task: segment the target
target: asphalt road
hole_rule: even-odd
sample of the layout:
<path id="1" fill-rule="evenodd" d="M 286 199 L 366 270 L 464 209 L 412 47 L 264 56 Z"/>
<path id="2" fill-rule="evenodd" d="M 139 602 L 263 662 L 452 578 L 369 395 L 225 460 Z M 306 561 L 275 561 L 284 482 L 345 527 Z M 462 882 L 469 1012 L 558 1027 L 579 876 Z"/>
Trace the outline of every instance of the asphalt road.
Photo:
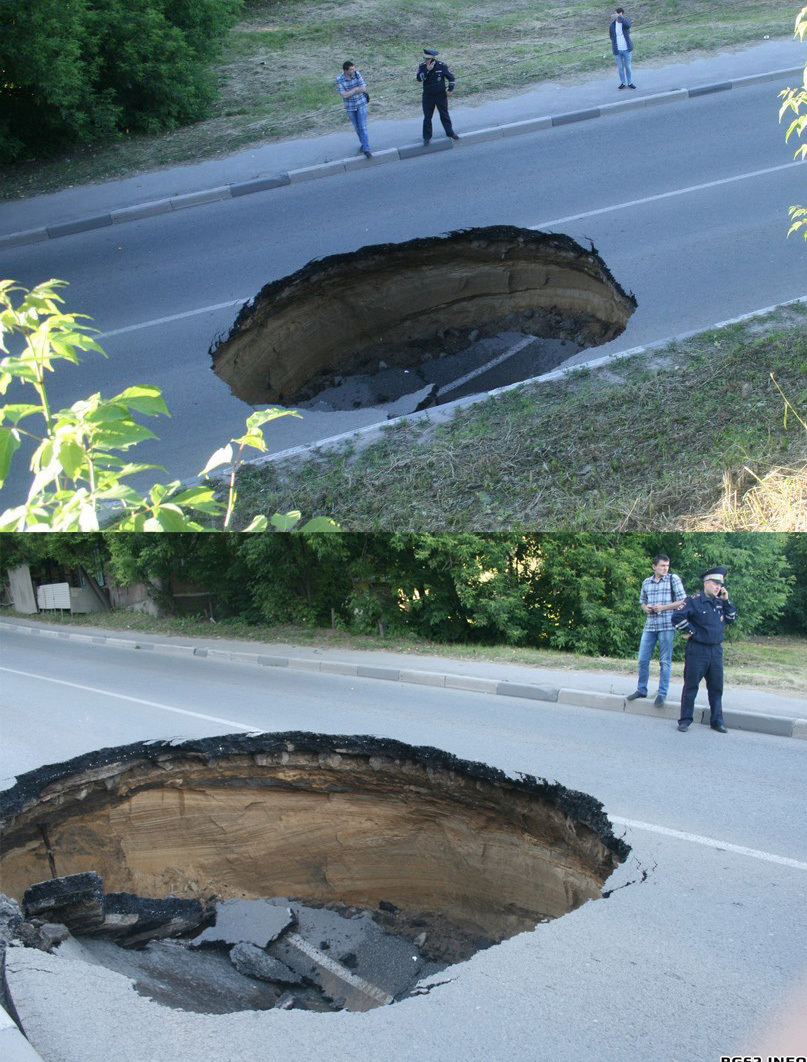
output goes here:
<path id="1" fill-rule="evenodd" d="M 161 386 L 174 419 L 153 424 L 162 441 L 137 448 L 140 459 L 160 459 L 176 477 L 196 475 L 214 449 L 239 432 L 249 411 L 211 371 L 207 350 L 213 337 L 229 327 L 240 303 L 267 282 L 297 270 L 312 258 L 389 240 L 401 240 L 466 226 L 505 223 L 563 231 L 581 240 L 591 238 L 621 284 L 636 293 L 640 305 L 625 334 L 596 355 L 659 339 L 805 295 L 804 251 L 800 241 L 785 239 L 788 206 L 803 197 L 803 176 L 776 120 L 778 83 L 771 82 L 736 92 L 703 96 L 684 105 L 644 109 L 412 160 L 402 165 L 375 168 L 3 252 L 0 272 L 30 285 L 52 276 L 69 280 L 68 309 L 90 314 L 104 333 L 108 362 L 91 355 L 81 368 L 61 367 L 51 385 L 52 404 L 62 406 L 99 388 L 106 395 L 135 382 Z M 306 414 L 303 420 L 281 420 L 270 428 L 272 450 L 318 440 L 380 419 L 372 410 Z M 15 501 L 29 480 L 19 456 L 5 494 Z"/>
<path id="2" fill-rule="evenodd" d="M 189 1062 L 263 1057 L 270 1042 L 273 1057 L 319 1060 L 529 1060 L 718 1059 L 724 1055 L 759 1053 L 759 1027 L 806 976 L 807 932 L 803 917 L 807 848 L 804 784 L 807 750 L 805 743 L 750 733 L 715 734 L 705 727 L 681 736 L 670 722 L 567 706 L 563 709 L 452 690 L 173 657 L 64 643 L 4 631 L 0 648 L 3 787 L 19 772 L 107 745 L 151 738 L 185 738 L 248 729 L 367 733 L 433 746 L 513 772 L 533 773 L 595 795 L 634 849 L 611 883 L 631 882 L 605 899 L 490 949 L 440 976 L 449 982 L 416 999 L 364 1015 L 265 1014 L 247 1023 L 237 1016 L 204 1016 L 142 1010 L 142 1001 L 115 983 L 102 988 L 95 977 L 85 997 L 80 979 L 70 981 L 69 1004 L 51 1000 L 61 1022 L 46 1059 Z M 42 984 L 58 995 L 57 981 L 45 972 Z"/>

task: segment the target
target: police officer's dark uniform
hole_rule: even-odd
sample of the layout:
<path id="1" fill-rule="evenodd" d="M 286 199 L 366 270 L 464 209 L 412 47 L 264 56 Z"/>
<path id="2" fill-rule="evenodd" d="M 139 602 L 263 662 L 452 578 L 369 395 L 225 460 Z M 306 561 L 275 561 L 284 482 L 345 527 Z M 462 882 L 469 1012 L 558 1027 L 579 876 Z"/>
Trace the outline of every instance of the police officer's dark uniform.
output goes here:
<path id="1" fill-rule="evenodd" d="M 710 722 L 712 729 L 726 734 L 722 711 L 723 675 L 723 653 L 722 644 L 725 634 L 725 625 L 736 621 L 736 608 L 727 597 L 711 596 L 703 591 L 686 598 L 681 608 L 672 612 L 673 627 L 683 634 L 689 634 L 685 652 L 684 681 L 678 730 L 685 732 L 693 721 L 694 705 L 700 682 L 705 677 L 710 708 Z M 726 574 L 725 567 L 716 567 L 704 573 L 701 578 L 719 585 L 719 594 L 724 592 L 723 582 Z"/>
<path id="2" fill-rule="evenodd" d="M 447 94 L 453 91 L 456 81 L 448 66 L 435 58 L 439 54 L 436 50 L 424 49 L 425 58 L 419 66 L 416 77 L 423 86 L 422 104 L 424 117 L 422 133 L 424 144 L 428 144 L 432 136 L 432 117 L 436 106 L 446 135 L 453 140 L 459 140 L 458 135 L 454 132 L 448 110 Z M 430 69 L 426 66 L 429 59 L 436 59 Z"/>

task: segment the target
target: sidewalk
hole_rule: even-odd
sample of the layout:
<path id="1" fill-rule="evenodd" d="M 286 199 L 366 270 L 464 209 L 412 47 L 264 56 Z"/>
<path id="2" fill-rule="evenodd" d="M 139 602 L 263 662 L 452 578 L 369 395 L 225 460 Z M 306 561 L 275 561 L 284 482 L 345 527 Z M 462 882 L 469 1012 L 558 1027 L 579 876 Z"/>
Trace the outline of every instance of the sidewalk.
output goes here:
<path id="1" fill-rule="evenodd" d="M 326 649 L 232 639 L 200 638 L 125 631 L 17 619 L 0 621 L 0 632 L 10 629 L 118 648 L 129 648 L 266 667 L 286 667 L 290 669 L 458 689 L 556 704 L 560 708 L 570 705 L 658 717 L 669 720 L 677 719 L 682 683 L 673 682 L 664 708 L 653 708 L 653 698 L 631 702 L 624 700 L 635 688 L 635 676 L 602 672 L 536 668 L 519 664 L 466 660 L 381 650 Z M 807 740 L 807 697 L 790 697 L 755 689 L 734 687 L 729 671 L 724 699 L 724 715 L 729 729 L 741 729 Z M 695 720 L 707 724 L 710 716 L 704 692 L 697 698 Z"/>
<path id="2" fill-rule="evenodd" d="M 416 86 L 412 85 L 412 116 L 406 119 L 374 120 L 370 112 L 370 136 L 375 159 L 356 157 L 356 136 L 346 121 L 342 131 L 322 136 L 267 143 L 218 159 L 157 170 L 118 180 L 64 189 L 60 192 L 0 204 L 0 249 L 44 240 L 280 186 L 449 149 L 467 150 L 477 141 L 515 135 L 646 106 L 682 102 L 701 95 L 771 80 L 771 121 L 776 121 L 777 93 L 782 84 L 798 84 L 804 64 L 804 45 L 793 39 L 769 41 L 676 63 L 643 65 L 639 51 L 634 72 L 638 87 L 627 99 L 617 90 L 616 70 L 576 83 L 550 82 L 521 94 L 477 104 L 462 103 L 462 79 L 452 106 L 453 121 L 462 138 L 456 145 L 438 133 L 430 148 L 421 145 Z"/>

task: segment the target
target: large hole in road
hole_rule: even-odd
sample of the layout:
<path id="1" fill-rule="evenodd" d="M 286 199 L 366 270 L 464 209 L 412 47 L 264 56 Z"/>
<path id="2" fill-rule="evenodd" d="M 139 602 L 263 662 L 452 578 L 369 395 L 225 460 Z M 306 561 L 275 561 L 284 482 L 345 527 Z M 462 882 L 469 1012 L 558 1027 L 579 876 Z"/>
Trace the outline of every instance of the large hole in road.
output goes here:
<path id="1" fill-rule="evenodd" d="M 593 247 L 588 251 L 567 235 L 542 233 L 507 225 L 464 230 L 395 244 L 375 245 L 313 261 L 292 275 L 268 284 L 240 311 L 229 334 L 211 347 L 214 370 L 238 397 L 251 404 L 278 403 L 325 411 L 384 405 L 391 417 L 546 373 L 581 351 L 608 342 L 622 333 L 637 305 L 634 297 L 621 288 Z"/>
<path id="2" fill-rule="evenodd" d="M 490 766 L 458 759 L 440 750 L 369 737 L 284 733 L 228 736 L 181 743 L 149 742 L 102 750 L 30 772 L 0 796 L 4 838 L 0 862 L 2 891 L 23 902 L 28 917 L 68 925 L 99 962 L 132 976 L 148 995 L 191 1010 L 236 1009 L 273 1006 L 363 1010 L 424 990 L 415 986 L 447 965 L 600 897 L 603 883 L 630 852 L 614 835 L 600 803 L 589 795 L 528 776 L 511 777 Z M 262 995 L 233 988 L 221 972 L 203 977 L 196 966 L 209 951 L 209 961 L 261 984 Z M 115 943 L 147 952 L 124 954 Z M 198 987 L 213 975 L 208 993 Z"/>

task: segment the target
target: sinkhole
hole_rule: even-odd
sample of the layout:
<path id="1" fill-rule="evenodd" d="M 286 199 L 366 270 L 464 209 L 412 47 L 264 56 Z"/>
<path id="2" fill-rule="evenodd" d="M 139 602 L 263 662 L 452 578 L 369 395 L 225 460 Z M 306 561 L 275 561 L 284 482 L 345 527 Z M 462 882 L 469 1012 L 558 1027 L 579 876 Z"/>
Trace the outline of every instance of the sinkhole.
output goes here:
<path id="1" fill-rule="evenodd" d="M 291 275 L 268 284 L 241 309 L 229 333 L 211 346 L 213 369 L 237 397 L 250 404 L 280 403 L 325 411 L 385 405 L 390 416 L 435 405 L 549 372 L 581 351 L 605 343 L 621 335 L 637 305 L 635 297 L 622 289 L 594 248 L 586 249 L 569 236 L 501 225 L 466 229 L 437 236 L 379 245 L 315 260 Z"/>
<path id="2" fill-rule="evenodd" d="M 27 916 L 68 925 L 95 961 L 133 977 L 140 991 L 170 1005 L 199 1010 L 281 1008 L 365 1010 L 425 991 L 421 983 L 452 964 L 601 896 L 604 882 L 631 851 L 614 833 L 600 803 L 590 795 L 530 776 L 511 777 L 488 765 L 465 761 L 437 749 L 366 736 L 336 736 L 294 732 L 226 736 L 178 743 L 157 741 L 104 749 L 24 774 L 0 798 L 3 844 L 0 853 L 0 890 L 22 903 Z M 232 987 L 233 963 L 239 976 L 261 989 Z M 208 974 L 201 975 L 198 963 L 208 954 Z"/>

